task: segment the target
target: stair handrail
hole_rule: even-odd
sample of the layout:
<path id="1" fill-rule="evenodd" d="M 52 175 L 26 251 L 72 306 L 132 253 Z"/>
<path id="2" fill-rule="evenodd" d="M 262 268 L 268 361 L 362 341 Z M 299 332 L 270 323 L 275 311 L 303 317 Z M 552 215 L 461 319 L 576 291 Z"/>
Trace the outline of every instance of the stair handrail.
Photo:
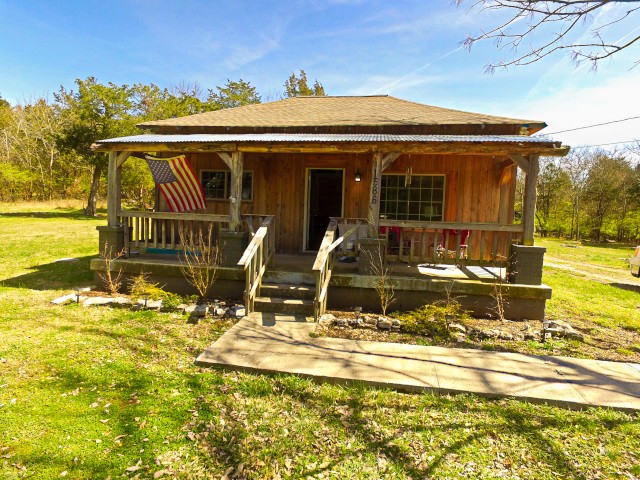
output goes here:
<path id="1" fill-rule="evenodd" d="M 245 285 L 244 298 L 246 315 L 253 312 L 255 299 L 259 295 L 263 276 L 272 257 L 275 249 L 275 228 L 269 228 L 274 222 L 274 216 L 266 216 L 261 225 L 255 233 L 251 241 L 245 250 L 237 265 L 243 268 L 245 272 Z"/>
<path id="2" fill-rule="evenodd" d="M 335 256 L 334 252 L 339 245 L 354 232 L 357 226 L 355 226 L 336 239 L 338 223 L 335 218 L 331 218 L 318 252 L 312 270 L 314 271 L 316 279 L 316 292 L 314 300 L 314 319 L 317 323 L 321 315 L 325 314 L 328 294 L 328 289 L 332 273 Z"/>

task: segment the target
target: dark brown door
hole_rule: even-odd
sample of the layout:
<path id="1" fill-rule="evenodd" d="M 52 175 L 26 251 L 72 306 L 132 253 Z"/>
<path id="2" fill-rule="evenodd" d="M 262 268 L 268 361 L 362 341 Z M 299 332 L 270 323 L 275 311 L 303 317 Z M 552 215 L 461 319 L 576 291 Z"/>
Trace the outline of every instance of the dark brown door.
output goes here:
<path id="1" fill-rule="evenodd" d="M 308 250 L 318 250 L 323 238 L 328 225 L 330 217 L 339 217 L 342 215 L 343 193 L 343 170 L 310 169 L 309 172 L 309 213 L 307 242 Z"/>

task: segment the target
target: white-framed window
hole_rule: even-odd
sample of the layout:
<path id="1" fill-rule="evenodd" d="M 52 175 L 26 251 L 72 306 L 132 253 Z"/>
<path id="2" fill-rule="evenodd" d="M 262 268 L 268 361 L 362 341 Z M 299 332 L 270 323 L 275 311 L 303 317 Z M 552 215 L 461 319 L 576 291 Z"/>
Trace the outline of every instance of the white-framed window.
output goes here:
<path id="1" fill-rule="evenodd" d="M 411 175 L 408 180 L 406 174 L 383 174 L 381 181 L 381 196 L 380 215 L 387 219 L 425 221 L 443 221 L 444 213 L 445 175 Z"/>
<path id="2" fill-rule="evenodd" d="M 200 170 L 200 178 L 205 194 L 206 199 L 223 200 L 227 200 L 230 195 L 231 172 L 224 170 Z M 244 201 L 252 201 L 253 197 L 253 171 L 244 171 L 242 177 L 241 199 Z"/>

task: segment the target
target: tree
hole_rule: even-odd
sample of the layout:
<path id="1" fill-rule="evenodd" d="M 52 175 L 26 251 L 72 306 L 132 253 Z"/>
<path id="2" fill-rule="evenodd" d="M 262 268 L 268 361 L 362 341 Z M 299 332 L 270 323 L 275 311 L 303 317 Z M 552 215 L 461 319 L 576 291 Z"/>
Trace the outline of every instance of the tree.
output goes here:
<path id="1" fill-rule="evenodd" d="M 540 232 L 543 237 L 547 235 L 550 231 L 558 232 L 562 230 L 561 224 L 562 216 L 560 211 L 562 206 L 565 195 L 570 186 L 570 182 L 568 174 L 557 164 L 557 160 L 552 157 L 541 157 L 540 162 L 540 171 L 538 179 L 537 190 L 536 218 Z"/>
<path id="2" fill-rule="evenodd" d="M 622 221 L 628 212 L 628 202 L 627 198 L 631 184 L 629 180 L 633 172 L 628 160 L 621 156 L 610 155 L 604 152 L 600 151 L 594 153 L 594 161 L 588 175 L 585 187 L 585 206 L 589 216 L 589 223 L 592 229 L 592 236 L 597 241 L 601 241 L 605 219 L 623 210 Z"/>
<path id="3" fill-rule="evenodd" d="M 309 87 L 308 83 L 307 76 L 304 70 L 300 70 L 300 77 L 296 76 L 294 71 L 284 84 L 285 90 L 284 95 L 288 98 L 299 96 L 326 96 L 326 94 L 323 86 L 316 78 L 314 81 L 313 87 Z"/>
<path id="4" fill-rule="evenodd" d="M 85 163 L 93 169 L 92 181 L 85 210 L 86 215 L 95 215 L 101 176 L 106 169 L 107 156 L 102 153 L 93 152 L 90 147 L 96 140 L 128 135 L 137 133 L 135 118 L 131 115 L 132 103 L 132 89 L 126 85 L 119 86 L 110 82 L 106 85 L 101 84 L 93 77 L 89 77 L 85 80 L 76 79 L 77 91 L 67 90 L 63 86 L 54 96 L 62 121 L 62 130 L 57 139 L 58 146 L 63 151 L 75 156 L 78 160 Z"/>
<path id="5" fill-rule="evenodd" d="M 215 105 L 220 109 L 231 108 L 252 104 L 261 103 L 261 98 L 254 87 L 249 83 L 241 79 L 236 82 L 228 79 L 224 87 L 216 86 L 217 92 L 209 88 L 209 93 L 208 102 Z"/>
<path id="6" fill-rule="evenodd" d="M 572 152 L 566 157 L 560 159 L 560 166 L 569 175 L 570 184 L 572 215 L 570 237 L 580 241 L 580 216 L 581 202 L 589 175 L 590 170 L 594 162 L 594 156 L 587 150 L 577 150 Z"/>
<path id="7" fill-rule="evenodd" d="M 640 40 L 637 28 L 619 40 L 620 31 L 608 31 L 607 27 L 625 20 L 640 10 L 640 4 L 634 0 L 476 0 L 469 9 L 481 12 L 490 11 L 508 11 L 507 20 L 489 28 L 476 35 L 468 35 L 463 44 L 469 51 L 475 43 L 484 40 L 494 40 L 500 50 L 506 48 L 513 52 L 513 58 L 489 63 L 486 68 L 489 73 L 500 67 L 529 65 L 551 54 L 567 50 L 571 52 L 572 61 L 578 64 L 584 61 L 590 62 L 594 70 L 599 62 L 631 46 Z M 625 7 L 620 12 L 614 11 L 614 18 L 602 24 L 594 25 L 591 20 L 595 13 L 612 4 L 619 4 Z M 574 35 L 587 26 L 593 38 L 586 40 Z M 518 50 L 526 44 L 528 49 L 524 52 Z M 464 4 L 466 0 L 455 0 L 458 5 Z M 546 36 L 547 28 L 554 29 L 550 35 Z M 608 35 L 615 35 L 614 40 Z M 540 36 L 547 38 L 540 40 Z"/>

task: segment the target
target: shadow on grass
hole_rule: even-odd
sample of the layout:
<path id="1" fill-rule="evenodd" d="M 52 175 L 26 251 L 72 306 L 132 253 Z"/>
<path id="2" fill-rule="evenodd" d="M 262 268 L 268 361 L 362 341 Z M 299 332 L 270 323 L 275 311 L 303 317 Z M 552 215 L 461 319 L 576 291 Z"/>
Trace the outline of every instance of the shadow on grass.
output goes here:
<path id="1" fill-rule="evenodd" d="M 477 403 L 472 395 L 463 395 L 450 398 L 426 395 L 425 399 L 437 410 L 450 409 L 454 412 L 464 412 L 471 423 L 463 420 L 452 420 L 446 415 L 427 427 L 419 413 L 421 409 L 414 410 L 415 415 L 402 419 L 404 406 L 383 403 L 379 406 L 372 398 L 371 389 L 359 384 L 354 385 L 346 399 L 338 403 L 334 398 L 296 387 L 294 382 L 286 381 L 286 377 L 276 377 L 275 382 L 280 385 L 280 396 L 292 398 L 311 408 L 316 408 L 326 421 L 338 429 L 344 428 L 348 434 L 354 434 L 364 443 L 371 454 L 385 457 L 395 468 L 412 478 L 430 478 L 438 475 L 440 467 L 449 462 L 448 456 L 462 454 L 470 448 L 482 448 L 481 442 L 494 443 L 496 438 L 517 438 L 527 447 L 531 456 L 543 461 L 552 471 L 578 479 L 589 478 L 589 474 L 577 468 L 574 460 L 566 451 L 561 442 L 556 442 L 544 432 L 567 428 L 567 419 L 552 412 L 536 414 L 537 407 L 513 402 L 493 402 L 484 400 Z M 373 416 L 367 417 L 366 413 L 376 409 L 384 405 L 384 417 L 395 419 L 396 429 L 378 428 Z M 434 430 L 448 431 L 451 441 L 434 448 L 428 439 Z M 586 413 L 567 414 L 573 416 L 572 424 L 586 427 L 594 422 Z M 632 422 L 624 420 L 608 420 L 606 429 L 616 428 Z M 399 434 L 410 438 L 411 446 L 407 447 L 396 441 Z M 431 454 L 427 462 L 418 461 L 421 452 Z M 349 407 L 347 411 L 339 409 L 339 403 L 343 403 Z M 487 419 L 473 423 L 475 418 L 482 418 L 488 413 Z M 308 475 L 319 474 L 320 470 L 304 472 Z"/>
<path id="2" fill-rule="evenodd" d="M 640 293 L 640 285 L 628 283 L 623 283 L 613 282 L 608 284 L 608 285 L 624 290 Z"/>
<path id="3" fill-rule="evenodd" d="M 93 282 L 93 272 L 89 269 L 90 260 L 98 255 L 91 255 L 62 261 L 58 261 L 47 264 L 39 265 L 31 267 L 31 272 L 11 278 L 0 281 L 0 285 L 7 287 L 20 288 L 27 288 L 33 290 L 46 290 L 71 289 L 77 286 L 83 286 Z"/>
<path id="4" fill-rule="evenodd" d="M 89 216 L 85 215 L 82 209 L 57 209 L 53 211 L 46 211 L 38 212 L 34 211 L 16 212 L 0 212 L 0 218 L 33 218 L 48 219 L 63 218 L 77 220 L 93 220 L 106 218 L 106 209 L 98 209 L 96 216 Z"/>

